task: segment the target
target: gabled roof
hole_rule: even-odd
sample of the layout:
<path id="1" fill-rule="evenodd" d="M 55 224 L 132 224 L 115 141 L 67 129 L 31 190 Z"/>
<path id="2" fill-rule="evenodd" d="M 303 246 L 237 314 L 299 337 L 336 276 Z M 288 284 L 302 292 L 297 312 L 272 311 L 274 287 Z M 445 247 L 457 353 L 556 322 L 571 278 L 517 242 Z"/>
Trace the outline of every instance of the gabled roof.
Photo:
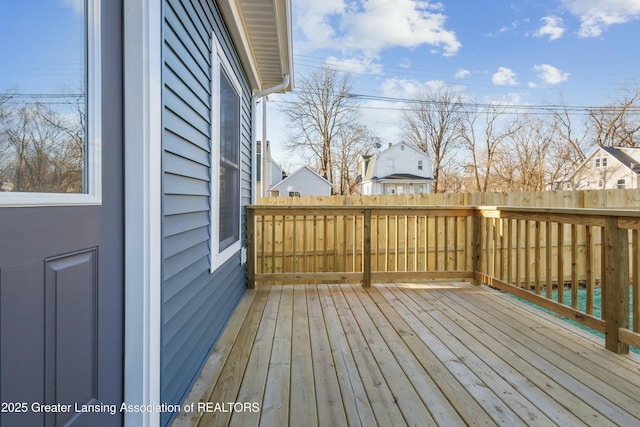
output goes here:
<path id="1" fill-rule="evenodd" d="M 310 172 L 329 186 L 332 184 L 324 177 L 320 175 L 312 169 L 305 165 L 298 169 L 286 178 L 273 186 L 269 189 L 272 190 L 277 188 L 279 189 L 283 188 L 283 186 L 287 185 L 287 181 L 291 179 L 302 172 L 302 171 L 306 170 Z"/>
<path id="2" fill-rule="evenodd" d="M 242 48 L 238 50 L 242 63 L 248 74 L 252 88 L 256 91 L 261 91 L 282 84 L 288 75 L 289 83 L 282 90 L 286 91 L 293 88 L 293 64 L 291 10 L 291 0 L 223 0 L 218 2 L 232 37 L 237 45 Z"/>
<path id="3" fill-rule="evenodd" d="M 613 157 L 626 167 L 636 174 L 640 174 L 640 161 L 636 161 L 630 156 L 622 151 L 623 148 L 617 147 L 613 147 L 597 146 L 585 159 L 563 182 L 574 180 L 576 176 L 582 169 L 585 165 L 592 161 L 595 156 L 602 150 Z M 625 147 L 624 149 L 638 150 L 639 155 L 640 153 L 640 148 L 633 148 Z"/>
<path id="4" fill-rule="evenodd" d="M 640 174 L 640 160 L 636 160 L 623 150 L 637 150 L 640 156 L 640 148 L 633 147 L 629 148 L 609 147 L 599 147 L 603 150 L 608 153 L 615 158 L 626 167 L 636 174 Z"/>
<path id="5" fill-rule="evenodd" d="M 423 156 L 427 156 L 427 154 L 416 147 L 410 144 L 404 142 L 400 142 L 387 147 L 386 149 L 382 150 L 373 157 L 377 157 L 384 153 L 388 152 L 386 151 L 395 150 L 399 148 L 397 147 L 404 146 L 412 150 L 417 154 Z"/>

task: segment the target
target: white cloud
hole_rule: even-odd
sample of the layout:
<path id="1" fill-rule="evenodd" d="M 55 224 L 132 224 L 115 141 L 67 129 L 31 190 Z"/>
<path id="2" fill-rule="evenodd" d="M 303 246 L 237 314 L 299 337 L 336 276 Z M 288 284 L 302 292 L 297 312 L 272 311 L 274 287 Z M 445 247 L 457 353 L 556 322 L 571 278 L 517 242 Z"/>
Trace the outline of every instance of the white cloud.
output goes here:
<path id="1" fill-rule="evenodd" d="M 356 74 L 373 74 L 375 75 L 382 74 L 383 68 L 382 64 L 374 62 L 374 58 L 344 58 L 340 59 L 334 56 L 330 56 L 326 58 L 325 63 L 324 62 L 325 67 Z"/>
<path id="2" fill-rule="evenodd" d="M 515 86 L 519 83 L 517 81 L 516 74 L 511 69 L 503 67 L 499 67 L 497 72 L 492 76 L 492 81 L 494 85 L 499 86 Z"/>
<path id="3" fill-rule="evenodd" d="M 595 37 L 599 36 L 610 26 L 616 24 L 624 24 L 640 18 L 640 1 L 636 0 L 560 0 L 566 9 L 572 14 L 579 17 L 581 24 L 578 34 L 582 37 Z"/>
<path id="4" fill-rule="evenodd" d="M 359 0 L 347 3 L 342 0 L 302 0 L 295 5 L 301 11 L 296 20 L 296 24 L 306 38 L 306 42 L 299 44 L 303 49 L 334 48 L 362 51 L 374 56 L 383 49 L 401 47 L 413 49 L 423 45 L 430 45 L 435 47 L 447 57 L 456 54 L 461 46 L 454 32 L 445 28 L 446 17 L 443 13 L 443 4 L 420 0 Z"/>
<path id="5" fill-rule="evenodd" d="M 563 82 L 569 79 L 570 73 L 563 72 L 557 68 L 548 64 L 543 64 L 541 65 L 536 65 L 532 68 L 537 74 L 538 78 L 539 78 L 546 84 L 551 85 L 555 85 Z"/>
<path id="6" fill-rule="evenodd" d="M 399 65 L 399 67 L 407 69 L 410 68 L 412 63 L 410 59 L 408 58 L 403 58 L 398 65 Z"/>
<path id="7" fill-rule="evenodd" d="M 465 69 L 458 69 L 454 76 L 456 80 L 457 79 L 462 79 L 470 75 L 470 71 Z"/>
<path id="8" fill-rule="evenodd" d="M 536 37 L 548 37 L 549 41 L 557 40 L 557 39 L 561 38 L 565 31 L 563 24 L 563 20 L 561 18 L 554 16 L 548 16 L 541 19 L 545 24 L 533 35 Z"/>
<path id="9" fill-rule="evenodd" d="M 80 16 L 84 16 L 84 0 L 63 0 L 64 5 L 72 8 L 74 12 L 75 13 Z"/>
<path id="10" fill-rule="evenodd" d="M 520 25 L 519 21 L 514 21 L 510 26 L 506 26 L 499 29 L 499 32 L 502 33 L 508 32 L 517 29 Z"/>
<path id="11" fill-rule="evenodd" d="M 435 91 L 441 90 L 447 87 L 446 83 L 440 80 L 434 80 L 423 82 L 414 80 L 395 78 L 391 78 L 384 81 L 381 86 L 382 94 L 386 97 L 406 99 L 414 99 L 422 92 L 426 90 Z"/>
<path id="12" fill-rule="evenodd" d="M 335 46 L 336 31 L 334 29 L 336 20 L 345 10 L 344 0 L 297 0 L 294 10 L 296 22 L 296 28 L 302 33 L 303 37 L 297 37 L 296 52 L 305 52 Z"/>

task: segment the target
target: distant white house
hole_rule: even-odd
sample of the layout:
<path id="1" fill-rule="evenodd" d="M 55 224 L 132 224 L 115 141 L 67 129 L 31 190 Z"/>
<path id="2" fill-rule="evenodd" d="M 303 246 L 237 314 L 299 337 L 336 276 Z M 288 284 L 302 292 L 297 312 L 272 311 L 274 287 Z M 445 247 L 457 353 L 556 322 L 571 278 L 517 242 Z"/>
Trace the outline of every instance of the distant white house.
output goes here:
<path id="1" fill-rule="evenodd" d="M 598 147 L 576 170 L 561 186 L 556 186 L 556 189 L 569 190 L 596 190 L 625 188 L 630 189 L 640 188 L 640 148 L 622 147 Z"/>
<path id="2" fill-rule="evenodd" d="M 431 193 L 434 181 L 432 167 L 429 157 L 423 152 L 405 143 L 389 144 L 388 148 L 372 156 L 363 156 L 360 163 L 361 178 L 360 191 L 362 195 L 389 194 L 412 194 Z"/>
<path id="3" fill-rule="evenodd" d="M 326 179 L 315 172 L 307 166 L 303 166 L 282 181 L 271 187 L 270 194 L 272 197 L 285 196 L 320 196 L 331 195 L 331 184 Z"/>
<path id="4" fill-rule="evenodd" d="M 268 197 L 270 188 L 282 181 L 287 176 L 282 168 L 271 156 L 270 143 L 268 140 L 263 150 L 261 141 L 257 141 L 257 195 L 260 196 Z M 267 183 L 263 189 L 263 181 Z"/>

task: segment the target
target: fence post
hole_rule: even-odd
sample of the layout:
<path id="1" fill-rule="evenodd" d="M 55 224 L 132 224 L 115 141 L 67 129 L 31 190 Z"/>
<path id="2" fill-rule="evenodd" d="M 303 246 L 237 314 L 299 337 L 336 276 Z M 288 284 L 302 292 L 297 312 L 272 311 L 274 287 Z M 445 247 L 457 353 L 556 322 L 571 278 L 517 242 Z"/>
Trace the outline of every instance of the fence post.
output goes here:
<path id="1" fill-rule="evenodd" d="M 628 230 L 618 228 L 618 217 L 605 216 L 603 253 L 604 267 L 602 288 L 603 298 L 603 311 L 605 323 L 605 345 L 607 349 L 617 353 L 628 354 L 629 346 L 619 341 L 619 328 L 629 328 L 629 251 Z"/>
<path id="2" fill-rule="evenodd" d="M 476 207 L 474 214 L 471 219 L 472 223 L 471 236 L 467 235 L 470 240 L 471 247 L 472 269 L 475 275 L 481 272 L 481 259 L 482 237 L 482 217 L 479 210 Z M 473 281 L 474 285 L 481 285 L 480 280 L 474 277 Z"/>
<path id="3" fill-rule="evenodd" d="M 371 287 L 371 208 L 365 208 L 363 212 L 364 217 L 363 224 L 364 241 L 363 250 L 363 287 Z"/>
<path id="4" fill-rule="evenodd" d="M 247 233 L 246 237 L 247 243 L 247 289 L 254 289 L 256 284 L 255 279 L 256 258 L 255 231 L 255 211 L 251 206 L 246 208 Z"/>

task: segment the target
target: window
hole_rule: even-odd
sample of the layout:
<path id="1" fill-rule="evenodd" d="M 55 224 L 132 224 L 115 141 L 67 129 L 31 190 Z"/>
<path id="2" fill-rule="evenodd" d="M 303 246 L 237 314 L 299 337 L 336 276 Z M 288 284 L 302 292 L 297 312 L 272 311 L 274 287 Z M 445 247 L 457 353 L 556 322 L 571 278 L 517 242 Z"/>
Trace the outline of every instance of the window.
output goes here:
<path id="1" fill-rule="evenodd" d="M 211 174 L 211 255 L 212 259 L 211 266 L 212 270 L 218 267 L 240 250 L 240 148 L 241 126 L 240 122 L 241 106 L 241 88 L 221 47 L 214 38 L 213 46 L 212 71 L 212 89 Z"/>
<path id="2" fill-rule="evenodd" d="M 607 157 L 601 157 L 599 158 L 595 158 L 594 163 L 595 161 L 595 167 L 598 168 L 602 168 L 607 167 Z"/>
<path id="3" fill-rule="evenodd" d="M 423 186 L 421 185 L 417 185 L 413 187 L 414 193 L 415 194 L 422 194 L 423 192 Z"/>
<path id="4" fill-rule="evenodd" d="M 604 186 L 604 180 L 602 179 L 598 179 L 598 186 L 599 188 L 603 188 Z"/>
<path id="5" fill-rule="evenodd" d="M 590 180 L 586 180 L 585 183 L 585 188 L 589 189 L 591 186 L 591 182 Z"/>
<path id="6" fill-rule="evenodd" d="M 422 171 L 423 169 L 423 162 L 422 160 L 418 160 L 418 170 Z"/>
<path id="7" fill-rule="evenodd" d="M 0 28 L 0 39 L 12 41 L 5 44 L 0 52 L 0 61 L 3 65 L 0 80 L 0 205 L 54 205 L 97 204 L 101 203 L 100 94 L 100 2 L 96 0 L 61 2 L 38 0 L 30 2 L 3 2 L 3 24 Z"/>
<path id="8" fill-rule="evenodd" d="M 616 188 L 621 189 L 625 189 L 626 187 L 626 180 L 624 179 L 618 179 L 617 181 Z"/>

